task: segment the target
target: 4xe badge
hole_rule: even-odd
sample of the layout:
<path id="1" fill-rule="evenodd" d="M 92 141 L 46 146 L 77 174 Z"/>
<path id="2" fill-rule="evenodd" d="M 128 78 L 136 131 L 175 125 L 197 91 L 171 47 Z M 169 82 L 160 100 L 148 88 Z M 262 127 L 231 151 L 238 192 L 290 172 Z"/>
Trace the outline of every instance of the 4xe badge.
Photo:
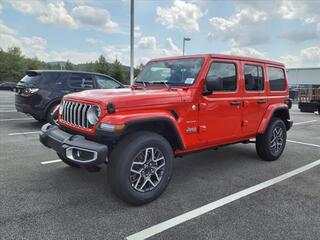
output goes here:
<path id="1" fill-rule="evenodd" d="M 190 133 L 188 134 L 192 133 L 196 133 L 197 131 L 197 127 L 187 127 L 186 132 L 186 133 Z"/>

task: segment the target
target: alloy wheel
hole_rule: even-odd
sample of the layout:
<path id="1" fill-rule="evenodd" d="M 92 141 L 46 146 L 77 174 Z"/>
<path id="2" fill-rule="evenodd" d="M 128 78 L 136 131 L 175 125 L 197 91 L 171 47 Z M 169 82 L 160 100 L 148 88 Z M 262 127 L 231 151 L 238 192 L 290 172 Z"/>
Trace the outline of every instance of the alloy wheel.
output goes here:
<path id="1" fill-rule="evenodd" d="M 159 149 L 153 147 L 149 147 L 142 150 L 137 154 L 132 163 L 130 170 L 130 178 L 131 186 L 136 190 L 140 192 L 146 192 L 151 191 L 157 187 L 161 181 L 164 174 L 166 160 L 163 154 Z"/>

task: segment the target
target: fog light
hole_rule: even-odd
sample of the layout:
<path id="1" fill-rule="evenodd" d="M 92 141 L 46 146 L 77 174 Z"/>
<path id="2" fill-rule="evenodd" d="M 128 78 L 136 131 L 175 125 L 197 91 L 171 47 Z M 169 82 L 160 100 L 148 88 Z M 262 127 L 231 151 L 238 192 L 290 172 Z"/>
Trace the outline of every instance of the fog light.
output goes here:
<path id="1" fill-rule="evenodd" d="M 84 162 L 93 161 L 97 159 L 97 153 L 98 152 L 85 149 L 73 147 L 70 147 L 66 149 L 66 154 L 67 158 L 72 160 L 80 162 Z"/>

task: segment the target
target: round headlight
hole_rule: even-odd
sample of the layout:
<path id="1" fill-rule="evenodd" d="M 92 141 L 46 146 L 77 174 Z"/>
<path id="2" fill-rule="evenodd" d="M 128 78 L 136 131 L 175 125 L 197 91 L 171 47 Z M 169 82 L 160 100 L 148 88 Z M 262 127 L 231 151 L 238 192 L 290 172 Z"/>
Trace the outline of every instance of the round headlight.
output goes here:
<path id="1" fill-rule="evenodd" d="M 100 114 L 100 108 L 96 106 L 91 106 L 87 112 L 87 118 L 90 124 L 94 125 L 95 124 L 98 122 Z"/>

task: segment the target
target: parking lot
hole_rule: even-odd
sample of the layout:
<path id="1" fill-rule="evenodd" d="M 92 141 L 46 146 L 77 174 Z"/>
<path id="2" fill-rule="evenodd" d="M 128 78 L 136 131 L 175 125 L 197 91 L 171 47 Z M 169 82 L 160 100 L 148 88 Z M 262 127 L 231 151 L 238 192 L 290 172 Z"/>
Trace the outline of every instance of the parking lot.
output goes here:
<path id="1" fill-rule="evenodd" d="M 173 178 L 166 191 L 155 202 L 139 207 L 132 207 L 120 201 L 111 193 L 107 181 L 105 168 L 97 173 L 90 173 L 82 169 L 73 169 L 60 162 L 54 151 L 48 150 L 40 144 L 38 134 L 41 124 L 25 115 L 14 110 L 14 92 L 0 91 L 0 239 L 110 239 L 137 239 L 148 236 L 152 239 L 320 239 L 320 165 L 308 169 L 279 180 L 277 177 L 320 160 L 320 117 L 310 113 L 300 113 L 295 104 L 291 112 L 291 117 L 295 124 L 288 134 L 288 140 L 286 148 L 280 159 L 274 162 L 264 162 L 257 157 L 254 144 L 242 144 L 232 145 L 216 150 L 209 150 L 189 155 L 175 160 Z M 268 186 L 246 194 L 233 201 L 227 202 L 228 196 L 257 185 L 268 180 L 272 180 Z M 183 214 L 211 203 L 212 211 L 202 213 L 200 208 L 187 222 Z M 159 233 L 154 235 L 142 230 L 155 226 Z M 220 199 L 226 200 L 219 207 L 212 207 Z M 162 223 L 178 216 L 182 218 Z"/>

